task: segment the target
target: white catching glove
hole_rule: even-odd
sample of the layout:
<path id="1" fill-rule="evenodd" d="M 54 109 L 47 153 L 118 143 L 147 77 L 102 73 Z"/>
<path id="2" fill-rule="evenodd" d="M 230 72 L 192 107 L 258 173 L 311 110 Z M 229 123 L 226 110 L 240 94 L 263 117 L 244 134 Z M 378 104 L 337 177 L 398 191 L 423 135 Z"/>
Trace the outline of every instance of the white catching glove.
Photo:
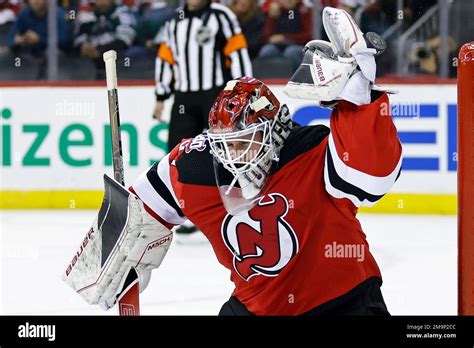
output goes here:
<path id="1" fill-rule="evenodd" d="M 365 37 L 353 19 L 346 11 L 329 7 L 325 7 L 322 15 L 324 28 L 331 42 L 314 40 L 307 43 L 304 49 L 304 57 L 302 63 L 285 87 L 285 93 L 290 97 L 302 99 L 308 99 L 323 102 L 331 102 L 343 99 L 358 105 L 370 103 L 370 92 L 375 81 L 376 71 L 375 55 L 384 50 L 386 46 L 382 38 L 372 32 Z M 367 41 L 371 44 L 374 48 L 367 48 Z"/>

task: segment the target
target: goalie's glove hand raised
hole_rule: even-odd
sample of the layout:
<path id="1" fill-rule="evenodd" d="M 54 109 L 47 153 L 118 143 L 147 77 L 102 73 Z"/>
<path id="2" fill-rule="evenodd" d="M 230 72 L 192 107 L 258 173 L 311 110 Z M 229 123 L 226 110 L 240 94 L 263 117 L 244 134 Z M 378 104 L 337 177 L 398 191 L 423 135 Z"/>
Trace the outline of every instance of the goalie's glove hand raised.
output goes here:
<path id="1" fill-rule="evenodd" d="M 375 56 L 383 51 L 386 46 L 384 40 L 375 33 L 369 33 L 364 36 L 352 18 L 346 11 L 327 7 L 323 11 L 323 24 L 330 41 L 314 40 L 307 43 L 304 49 L 303 62 L 292 77 L 285 88 L 286 94 L 293 98 L 307 99 L 319 101 L 323 104 L 334 104 L 336 100 L 344 99 L 359 105 L 369 103 L 371 87 L 375 80 L 376 70 Z"/>

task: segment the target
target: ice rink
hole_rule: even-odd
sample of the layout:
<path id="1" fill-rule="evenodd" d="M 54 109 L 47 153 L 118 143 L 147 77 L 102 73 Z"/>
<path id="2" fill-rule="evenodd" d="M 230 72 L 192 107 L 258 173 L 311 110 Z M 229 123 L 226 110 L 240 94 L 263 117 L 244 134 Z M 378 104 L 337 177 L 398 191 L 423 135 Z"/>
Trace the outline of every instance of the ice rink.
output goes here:
<path id="1" fill-rule="evenodd" d="M 52 315 L 97 314 L 117 315 L 116 309 L 105 312 L 98 307 L 89 306 L 59 278 L 83 236 L 96 215 L 96 211 L 49 211 L 0 211 L 1 244 L 1 314 L 37 314 Z M 456 315 L 457 261 L 456 216 L 437 216 L 379 215 L 371 214 L 359 216 L 370 245 L 382 271 L 384 282 L 382 289 L 389 311 L 396 315 Z M 218 263 L 210 245 L 198 235 L 191 241 L 175 241 L 160 268 L 154 271 L 150 284 L 141 297 L 141 312 L 146 315 L 215 315 L 231 294 L 233 286 L 229 279 L 229 272 Z M 332 284 L 321 284 L 323 288 Z"/>

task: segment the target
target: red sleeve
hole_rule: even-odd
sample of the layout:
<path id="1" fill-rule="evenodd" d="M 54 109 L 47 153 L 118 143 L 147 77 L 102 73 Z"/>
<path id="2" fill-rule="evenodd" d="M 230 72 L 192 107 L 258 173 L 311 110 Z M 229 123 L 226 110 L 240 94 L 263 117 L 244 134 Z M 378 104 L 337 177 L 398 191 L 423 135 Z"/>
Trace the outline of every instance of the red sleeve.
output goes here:
<path id="1" fill-rule="evenodd" d="M 377 100 L 370 104 L 358 106 L 346 101 L 340 101 L 338 106 L 331 116 L 330 128 L 336 146 L 337 152 L 340 158 L 346 157 L 346 164 L 350 167 L 371 175 L 383 177 L 391 173 L 400 160 L 402 149 L 400 142 L 397 135 L 397 131 L 392 120 L 390 110 L 390 103 L 387 94 L 383 94 Z"/>
<path id="2" fill-rule="evenodd" d="M 388 96 L 384 93 L 376 100 L 370 104 L 358 106 L 346 101 L 340 101 L 331 115 L 330 125 L 331 133 L 328 138 L 326 156 L 325 175 L 326 189 L 331 195 L 337 198 L 348 198 L 357 206 L 365 205 L 371 206 L 388 192 L 400 174 L 402 160 L 402 147 L 397 135 L 397 131 L 392 120 Z"/>
<path id="3" fill-rule="evenodd" d="M 270 4 L 275 0 L 264 0 L 264 1 L 263 5 L 260 8 L 260 12 L 264 14 L 266 14 L 267 13 L 270 6 Z"/>
<path id="4" fill-rule="evenodd" d="M 300 6 L 299 11 L 300 11 L 302 30 L 297 33 L 292 33 L 284 34 L 285 38 L 288 40 L 304 46 L 308 41 L 312 40 L 312 17 L 311 13 L 308 8 L 304 6 Z"/>

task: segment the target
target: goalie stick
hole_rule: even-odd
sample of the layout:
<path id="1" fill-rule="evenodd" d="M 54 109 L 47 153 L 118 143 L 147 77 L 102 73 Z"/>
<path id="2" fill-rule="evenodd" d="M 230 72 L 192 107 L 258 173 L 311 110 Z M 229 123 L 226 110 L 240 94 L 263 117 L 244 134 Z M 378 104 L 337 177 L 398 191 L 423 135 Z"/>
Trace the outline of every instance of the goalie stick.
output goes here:
<path id="1" fill-rule="evenodd" d="M 117 54 L 115 50 L 109 50 L 103 54 L 103 59 L 105 63 L 105 67 L 107 87 L 109 112 L 111 135 L 113 159 L 113 168 L 115 180 L 125 187 L 121 136 L 120 121 L 119 114 L 116 65 Z M 122 296 L 118 299 L 119 309 L 120 316 L 136 316 L 140 314 L 139 305 L 139 286 L 138 275 L 133 267 L 129 273 L 123 286 Z"/>

